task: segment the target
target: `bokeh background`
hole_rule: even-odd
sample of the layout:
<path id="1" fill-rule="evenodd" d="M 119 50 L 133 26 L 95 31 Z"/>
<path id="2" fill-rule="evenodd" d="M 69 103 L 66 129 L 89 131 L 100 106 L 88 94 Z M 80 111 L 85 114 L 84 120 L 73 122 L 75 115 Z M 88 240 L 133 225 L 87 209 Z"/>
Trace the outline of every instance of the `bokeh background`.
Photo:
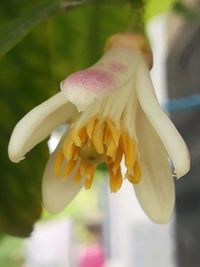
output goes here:
<path id="1" fill-rule="evenodd" d="M 33 1 L 19 0 L 0 1 L 0 148 L 0 266 L 5 267 L 145 267 L 200 267 L 200 184 L 199 180 L 200 148 L 199 138 L 200 134 L 200 88 L 200 2 L 193 0 L 178 1 L 170 0 L 101 0 L 39 0 Z M 191 155 L 192 164 L 190 173 L 176 183 L 177 198 L 175 215 L 169 225 L 158 225 L 151 223 L 139 206 L 131 187 L 126 182 L 118 193 L 110 194 L 107 184 L 107 172 L 100 168 L 96 173 L 96 178 L 91 190 L 83 190 L 64 211 L 53 217 L 43 210 L 41 200 L 41 179 L 49 153 L 54 149 L 63 130 L 63 126 L 56 130 L 50 138 L 32 150 L 23 161 L 16 165 L 8 161 L 7 148 L 11 133 L 16 123 L 30 110 L 60 90 L 59 83 L 65 77 L 73 72 L 91 65 L 102 55 L 105 40 L 112 34 L 133 29 L 138 22 L 144 24 L 154 53 L 154 66 L 151 73 L 157 96 L 162 106 L 169 114 L 188 144 Z"/>

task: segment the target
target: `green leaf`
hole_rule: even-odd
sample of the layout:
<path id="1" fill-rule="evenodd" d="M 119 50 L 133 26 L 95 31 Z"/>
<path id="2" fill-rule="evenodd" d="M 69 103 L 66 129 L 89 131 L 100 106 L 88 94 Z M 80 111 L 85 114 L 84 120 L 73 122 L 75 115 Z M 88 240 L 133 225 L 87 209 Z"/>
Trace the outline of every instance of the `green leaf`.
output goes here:
<path id="1" fill-rule="evenodd" d="M 23 116 L 31 109 L 46 99 L 55 92 L 52 87 L 51 71 L 49 62 L 50 58 L 49 38 L 49 24 L 43 24 L 26 37 L 17 47 L 0 60 L 0 73 L 1 71 L 0 82 L 1 86 L 0 93 L 0 113 L 4 115 L 0 117 L 0 150 L 1 148 L 0 159 L 1 172 L 0 181 L 1 185 L 0 190 L 0 231 L 19 236 L 28 236 L 32 230 L 34 222 L 40 217 L 41 211 L 41 181 L 42 175 L 48 155 L 48 150 L 46 144 L 41 145 L 37 147 L 28 155 L 26 159 L 17 165 L 10 162 L 7 153 L 7 149 L 9 138 L 14 127 L 18 120 Z"/>
<path id="2" fill-rule="evenodd" d="M 38 24 L 43 21 L 59 12 L 61 8 L 58 0 L 47 0 L 45 1 L 39 1 L 29 2 L 24 5 L 21 14 L 14 19 L 10 21 L 6 21 L 6 22 L 0 29 L 0 57 L 1 57 L 17 44 L 24 36 Z M 17 6 L 19 4 L 15 1 L 9 0 L 7 5 Z M 5 4 L 0 4 L 3 5 Z"/>
<path id="3" fill-rule="evenodd" d="M 164 0 L 160 1 L 156 0 L 146 0 L 145 11 L 145 18 L 146 22 L 150 21 L 154 16 L 159 15 L 166 12 L 170 11 L 172 5 L 174 1 L 175 0 Z"/>
<path id="4" fill-rule="evenodd" d="M 146 2 L 146 0 L 130 0 L 130 4 L 131 3 L 133 8 L 137 9 L 140 8 L 144 8 L 144 6 Z"/>

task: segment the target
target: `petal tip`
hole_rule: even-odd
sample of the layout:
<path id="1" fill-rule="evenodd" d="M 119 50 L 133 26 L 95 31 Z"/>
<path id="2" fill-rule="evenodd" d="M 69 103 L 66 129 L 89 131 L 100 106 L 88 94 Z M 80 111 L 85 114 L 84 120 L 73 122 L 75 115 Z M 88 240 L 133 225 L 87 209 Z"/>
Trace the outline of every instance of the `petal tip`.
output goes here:
<path id="1" fill-rule="evenodd" d="M 147 210 L 145 210 L 146 215 L 150 218 L 151 221 L 157 224 L 168 224 L 172 218 L 173 216 L 175 204 L 175 197 L 164 207 L 165 206 L 159 208 L 162 208 L 155 211 L 154 209 L 153 213 L 150 209 L 147 213 Z"/>
<path id="2" fill-rule="evenodd" d="M 46 211 L 50 214 L 54 215 L 62 211 L 64 208 L 59 208 L 52 205 L 47 204 L 44 198 L 43 199 L 43 206 Z"/>
<path id="3" fill-rule="evenodd" d="M 21 154 L 15 143 L 16 143 L 14 139 L 14 142 L 12 137 L 11 139 L 8 146 L 8 156 L 10 160 L 14 163 L 18 163 L 22 160 L 25 159 L 25 156 Z"/>
<path id="4" fill-rule="evenodd" d="M 25 159 L 25 157 L 21 157 L 14 155 L 8 154 L 10 160 L 14 163 L 18 163 L 23 160 Z"/>
<path id="5" fill-rule="evenodd" d="M 141 197 L 138 197 L 137 192 L 136 195 L 139 201 L 141 207 L 148 218 L 153 222 L 157 224 L 168 224 L 173 216 L 175 204 L 175 192 L 173 192 L 170 199 L 165 203 L 161 203 L 157 202 L 156 205 L 152 206 L 151 206 L 148 204 L 152 201 L 147 202 L 141 201 Z M 137 188 L 137 185 L 134 185 L 134 188 Z M 156 200 L 159 201 L 159 199 Z M 146 201 L 148 201 L 147 199 Z"/>
<path id="6" fill-rule="evenodd" d="M 174 167 L 174 172 L 177 178 L 178 179 L 182 177 L 188 173 L 190 169 L 191 161 L 189 151 L 187 146 L 185 142 L 178 132 L 180 145 L 175 154 L 175 156 L 172 160 Z"/>
<path id="7" fill-rule="evenodd" d="M 168 224 L 171 220 L 173 216 L 173 211 L 171 215 L 170 213 L 170 216 L 166 216 L 164 215 L 166 214 L 162 214 L 165 216 L 162 216 L 163 215 L 156 217 L 158 218 L 154 218 L 148 217 L 152 220 L 151 221 L 157 224 Z"/>
<path id="8" fill-rule="evenodd" d="M 191 162 L 189 153 L 187 153 L 180 164 L 179 169 L 178 167 L 175 171 L 175 175 L 176 173 L 177 179 L 178 179 L 182 177 L 188 173 L 190 169 L 190 166 Z"/>

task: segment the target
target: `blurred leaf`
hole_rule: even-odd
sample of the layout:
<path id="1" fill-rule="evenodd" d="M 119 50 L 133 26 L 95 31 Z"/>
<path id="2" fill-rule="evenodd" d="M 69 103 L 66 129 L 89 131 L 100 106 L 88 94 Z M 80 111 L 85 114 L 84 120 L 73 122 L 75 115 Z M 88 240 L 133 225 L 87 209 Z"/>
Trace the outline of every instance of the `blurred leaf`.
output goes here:
<path id="1" fill-rule="evenodd" d="M 173 7 L 172 7 L 174 11 L 181 15 L 186 19 L 192 22 L 199 22 L 200 20 L 200 11 L 196 9 L 189 7 L 187 5 L 180 1 L 176 1 L 173 5 Z"/>
<path id="2" fill-rule="evenodd" d="M 0 7 L 3 7 L 2 10 L 6 10 L 4 9 L 11 5 L 14 9 L 14 6 L 21 7 L 20 17 L 19 15 L 15 17 L 11 20 L 6 22 L 5 24 L 0 26 L 0 58 L 11 49 L 30 31 L 39 23 L 58 13 L 62 13 L 66 10 L 84 3 L 89 4 L 89 3 L 98 4 L 110 4 L 114 1 L 85 0 L 87 1 L 78 0 L 74 1 L 75 0 L 38 0 L 33 2 L 21 1 L 20 3 L 16 0 L 9 0 L 5 3 L 0 3 Z M 115 0 L 114 4 L 123 4 L 129 0 Z M 140 1 L 136 0 L 134 1 Z"/>
<path id="3" fill-rule="evenodd" d="M 168 12 L 171 8 L 172 4 L 173 4 L 174 0 L 164 0 L 160 1 L 156 0 L 146 0 L 145 11 L 145 18 L 147 22 L 151 20 L 154 16 L 159 15 L 163 13 L 164 13 Z"/>
<path id="4" fill-rule="evenodd" d="M 38 1 L 34 2 L 27 2 L 23 7 L 21 14 L 14 19 L 7 21 L 0 29 L 0 57 L 1 57 L 12 48 L 31 30 L 38 24 L 53 15 L 57 13 L 61 10 L 60 3 L 58 0 L 48 0 Z M 18 5 L 17 1 L 10 0 L 5 2 L 8 6 L 9 4 L 13 6 Z M 1 6 L 3 5 L 5 4 L 1 4 Z"/>
<path id="5" fill-rule="evenodd" d="M 137 9 L 138 8 L 143 8 L 146 2 L 146 0 L 130 0 L 130 2 L 132 6 L 132 7 Z"/>
<path id="6" fill-rule="evenodd" d="M 17 47 L 0 60 L 0 113 L 4 115 L 0 117 L 0 147 L 1 151 L 0 155 L 1 173 L 0 180 L 1 184 L 0 191 L 0 231 L 19 236 L 28 236 L 32 230 L 34 222 L 40 217 L 41 209 L 41 179 L 48 153 L 47 146 L 43 145 L 38 147 L 23 161 L 17 165 L 11 163 L 8 158 L 7 153 L 7 148 L 11 132 L 18 120 L 23 116 L 33 107 L 49 97 L 53 92 L 51 85 L 51 71 L 49 65 L 49 50 L 48 46 L 49 32 L 49 24 L 43 24 L 26 37 Z"/>
<path id="7" fill-rule="evenodd" d="M 7 236 L 3 236 L 5 237 L 1 240 L 0 241 L 1 242 L 0 245 L 1 249 L 0 250 L 0 266 L 5 267 L 19 267 L 23 266 L 24 259 L 23 259 L 22 255 L 23 248 L 22 239 L 14 237 Z"/>

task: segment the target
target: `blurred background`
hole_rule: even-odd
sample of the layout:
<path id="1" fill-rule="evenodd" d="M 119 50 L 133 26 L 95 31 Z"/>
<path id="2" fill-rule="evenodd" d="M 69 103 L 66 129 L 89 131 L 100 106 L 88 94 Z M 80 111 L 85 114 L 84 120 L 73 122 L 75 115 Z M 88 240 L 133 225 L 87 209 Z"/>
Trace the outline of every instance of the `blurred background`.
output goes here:
<path id="1" fill-rule="evenodd" d="M 101 0 L 38 0 L 31 2 L 24 0 L 9 0 L 0 2 L 0 150 L 0 267 L 7 267 L 159 267 L 200 267 L 200 182 L 199 178 L 200 154 L 200 108 L 200 0 L 188 0 L 183 1 L 167 0 Z M 17 122 L 31 109 L 59 91 L 59 83 L 65 77 L 73 72 L 91 65 L 102 55 L 105 40 L 112 34 L 133 29 L 138 23 L 137 18 L 140 24 L 145 25 L 154 55 L 154 66 L 151 73 L 157 96 L 160 103 L 169 115 L 189 146 L 192 161 L 191 172 L 176 183 L 176 211 L 169 225 L 155 225 L 148 219 L 139 206 L 131 186 L 125 181 L 119 192 L 111 195 L 107 183 L 107 172 L 100 168 L 96 173 L 95 182 L 90 190 L 83 189 L 67 208 L 57 215 L 51 216 L 44 211 L 41 204 L 41 179 L 48 156 L 54 150 L 63 130 L 63 126 L 56 130 L 50 138 L 32 150 L 23 161 L 16 165 L 10 162 L 7 155 L 7 147 L 12 130 Z"/>

